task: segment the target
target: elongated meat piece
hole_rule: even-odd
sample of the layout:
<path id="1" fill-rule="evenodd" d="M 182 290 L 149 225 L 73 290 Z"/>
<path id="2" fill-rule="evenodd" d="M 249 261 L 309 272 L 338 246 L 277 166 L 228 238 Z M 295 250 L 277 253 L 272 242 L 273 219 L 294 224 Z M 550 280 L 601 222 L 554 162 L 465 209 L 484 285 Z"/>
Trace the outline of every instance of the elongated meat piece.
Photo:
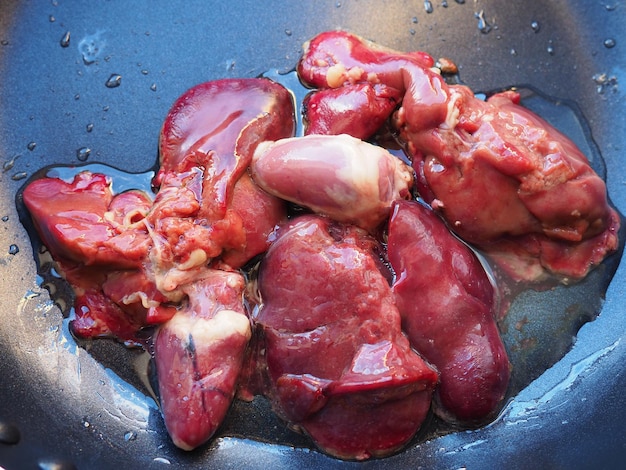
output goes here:
<path id="1" fill-rule="evenodd" d="M 257 147 L 251 167 L 252 178 L 265 190 L 276 196 L 303 206 L 341 222 L 352 223 L 368 230 L 373 230 L 387 218 L 393 200 L 409 197 L 413 179 L 410 168 L 386 150 L 347 135 L 309 135 L 304 137 L 285 139 L 274 142 L 264 142 Z"/>
<path id="2" fill-rule="evenodd" d="M 154 351 L 162 412 L 170 436 L 175 444 L 182 449 L 190 451 L 210 439 L 221 423 L 232 402 L 246 347 L 251 336 L 250 323 L 243 306 L 244 279 L 240 273 L 212 270 L 204 278 L 185 286 L 183 290 L 187 297 L 183 307 L 166 323 L 160 327 L 154 339 Z"/>
<path id="3" fill-rule="evenodd" d="M 363 231 L 352 226 L 346 226 L 319 216 L 302 216 L 281 229 L 277 240 L 270 248 L 262 264 L 258 281 L 263 304 L 256 319 L 265 340 L 265 360 L 270 385 L 268 394 L 276 411 L 287 420 L 307 433 L 322 450 L 339 458 L 358 459 L 388 455 L 406 444 L 419 428 L 429 409 L 432 391 L 437 381 L 437 374 L 411 348 L 400 328 L 400 318 L 387 280 L 381 271 L 382 267 L 375 254 L 376 242 Z"/>
<path id="4" fill-rule="evenodd" d="M 431 210 L 417 202 L 397 201 L 389 223 L 388 242 L 388 256 L 396 277 L 393 287 L 404 330 L 408 335 L 413 347 L 439 370 L 440 383 L 435 393 L 436 413 L 452 422 L 479 423 L 491 417 L 499 409 L 506 392 L 510 373 L 508 358 L 495 321 L 496 309 L 494 290 L 485 271 L 479 261 L 469 248 L 449 232 L 442 220 Z"/>

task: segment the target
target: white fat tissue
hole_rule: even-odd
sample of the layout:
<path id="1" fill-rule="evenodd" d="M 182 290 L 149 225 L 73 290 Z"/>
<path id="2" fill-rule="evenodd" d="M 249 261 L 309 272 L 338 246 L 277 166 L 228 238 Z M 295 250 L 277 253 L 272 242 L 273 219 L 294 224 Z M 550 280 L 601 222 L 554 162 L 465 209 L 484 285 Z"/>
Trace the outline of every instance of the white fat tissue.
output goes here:
<path id="1" fill-rule="evenodd" d="M 248 340 L 251 336 L 251 330 L 250 323 L 246 315 L 232 310 L 226 309 L 217 312 L 212 318 L 208 319 L 192 315 L 180 314 L 176 314 L 167 324 L 168 330 L 176 336 L 179 340 L 185 344 L 187 343 L 191 335 L 196 346 L 203 344 L 209 344 L 223 340 L 236 335 L 245 336 Z"/>
<path id="2" fill-rule="evenodd" d="M 457 104 L 458 100 L 462 97 L 460 92 L 451 89 L 451 95 L 448 101 L 447 106 L 447 111 L 445 120 L 444 125 L 449 129 L 454 129 L 457 125 L 459 121 L 460 110 Z"/>
<path id="3" fill-rule="evenodd" d="M 157 307 L 161 305 L 161 303 L 157 301 L 150 298 L 146 293 L 141 291 L 137 291 L 127 295 L 122 298 L 121 301 L 124 305 L 131 305 L 140 300 L 142 306 L 147 309 L 153 307 Z"/>
<path id="4" fill-rule="evenodd" d="M 205 251 L 199 248 L 190 252 L 188 260 L 186 262 L 179 264 L 178 269 L 181 270 L 189 270 L 203 265 L 208 261 L 208 257 Z"/>
<path id="5" fill-rule="evenodd" d="M 327 83 L 330 88 L 337 88 L 343 85 L 345 81 L 346 71 L 345 67 L 341 64 L 336 64 L 328 68 L 326 75 L 326 79 Z"/>

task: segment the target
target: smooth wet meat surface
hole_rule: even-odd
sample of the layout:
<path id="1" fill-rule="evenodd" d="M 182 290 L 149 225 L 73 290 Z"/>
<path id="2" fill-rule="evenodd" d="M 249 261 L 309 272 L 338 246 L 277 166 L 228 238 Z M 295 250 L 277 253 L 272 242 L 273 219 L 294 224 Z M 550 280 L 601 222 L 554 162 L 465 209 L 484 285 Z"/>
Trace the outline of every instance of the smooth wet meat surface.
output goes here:
<path id="1" fill-rule="evenodd" d="M 376 242 L 359 229 L 316 216 L 302 216 L 282 228 L 279 237 L 269 250 L 262 264 L 258 282 L 263 304 L 255 320 L 262 331 L 266 346 L 265 359 L 270 386 L 268 394 L 277 412 L 291 423 L 300 427 L 326 452 L 343 458 L 358 459 L 386 455 L 403 446 L 418 430 L 429 409 L 432 391 L 437 381 L 437 373 L 414 352 L 400 329 L 400 317 L 387 280 L 375 255 Z"/>
<path id="2" fill-rule="evenodd" d="M 341 135 L 309 135 L 305 137 L 284 139 L 274 142 L 267 142 L 259 145 L 254 155 L 250 170 L 253 178 L 259 186 L 276 196 L 308 208 L 317 213 L 327 215 L 338 221 L 355 224 L 367 230 L 374 230 L 387 219 L 392 201 L 410 197 L 413 177 L 410 167 L 384 149 L 345 134 Z"/>
<path id="3" fill-rule="evenodd" d="M 462 242 L 449 232 L 442 220 L 431 210 L 418 202 L 400 201 L 395 204 L 389 224 L 388 243 L 388 257 L 396 276 L 393 288 L 403 325 L 413 347 L 440 371 L 440 383 L 435 393 L 436 412 L 445 419 L 452 422 L 479 423 L 491 417 L 498 411 L 507 390 L 510 373 L 509 361 L 495 321 L 498 306 L 497 295 L 483 267 L 472 251 Z"/>
<path id="4" fill-rule="evenodd" d="M 222 422 L 233 400 L 247 345 L 251 335 L 250 323 L 244 308 L 242 296 L 245 284 L 242 274 L 213 269 L 203 278 L 182 288 L 187 298 L 173 317 L 159 328 L 153 340 L 154 355 L 159 385 L 160 403 L 170 437 L 177 446 L 185 450 L 191 450 L 201 445 L 211 438 Z"/>

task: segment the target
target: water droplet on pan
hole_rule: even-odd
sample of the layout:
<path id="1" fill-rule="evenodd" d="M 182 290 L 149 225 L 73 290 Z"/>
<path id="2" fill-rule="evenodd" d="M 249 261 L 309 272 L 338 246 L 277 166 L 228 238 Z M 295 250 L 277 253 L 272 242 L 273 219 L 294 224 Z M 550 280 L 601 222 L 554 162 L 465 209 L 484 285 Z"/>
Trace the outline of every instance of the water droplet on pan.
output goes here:
<path id="1" fill-rule="evenodd" d="M 154 82 L 150 87 L 150 88 L 152 91 L 156 91 L 157 90 L 157 86 Z"/>
<path id="2" fill-rule="evenodd" d="M 86 130 L 88 132 L 92 132 L 93 128 L 94 128 L 94 124 L 93 123 L 89 123 L 88 125 L 87 123 Z"/>
<path id="3" fill-rule="evenodd" d="M 532 29 L 535 33 L 539 32 L 540 28 L 540 24 L 536 21 L 532 21 L 531 23 L 531 27 Z"/>
<path id="4" fill-rule="evenodd" d="M 115 88 L 120 86 L 121 84 L 122 76 L 118 74 L 111 74 L 105 84 L 107 88 Z"/>
<path id="5" fill-rule="evenodd" d="M 15 255 L 19 253 L 19 247 L 15 244 L 11 244 L 9 247 L 8 254 L 13 255 Z"/>
<path id="6" fill-rule="evenodd" d="M 137 436 L 137 433 L 133 431 L 129 431 L 124 434 L 124 437 L 125 441 L 132 441 L 136 440 Z"/>
<path id="7" fill-rule="evenodd" d="M 11 159 L 7 161 L 3 164 L 3 171 L 6 172 L 12 169 L 14 166 L 16 162 L 16 160 L 22 155 L 16 155 Z"/>
<path id="8" fill-rule="evenodd" d="M 432 3 L 430 0 L 424 0 L 424 8 L 426 12 L 427 13 L 431 13 L 434 11 Z"/>
<path id="9" fill-rule="evenodd" d="M 27 149 L 31 151 L 33 151 L 36 147 L 36 142 L 32 141 L 27 144 Z"/>
<path id="10" fill-rule="evenodd" d="M 615 39 L 611 38 L 606 38 L 603 43 L 606 48 L 611 48 L 615 47 L 616 43 Z"/>
<path id="11" fill-rule="evenodd" d="M 78 160 L 82 162 L 83 162 L 87 161 L 91 153 L 91 149 L 87 147 L 83 147 L 78 149 L 76 155 Z"/>
<path id="12" fill-rule="evenodd" d="M 478 20 L 478 29 L 479 29 L 481 33 L 485 34 L 489 33 L 492 29 L 492 27 L 485 18 L 484 11 L 484 10 L 479 11 L 481 12 L 474 13 L 475 18 Z"/>
<path id="13" fill-rule="evenodd" d="M 67 31 L 63 36 L 60 41 L 60 45 L 65 48 L 69 46 L 70 44 L 70 35 L 71 37 L 70 31 Z"/>
<path id="14" fill-rule="evenodd" d="M 85 36 L 78 44 L 78 48 L 83 58 L 83 62 L 87 65 L 94 63 L 106 45 L 106 41 L 102 37 L 102 30 L 92 35 Z"/>
<path id="15" fill-rule="evenodd" d="M 167 464 L 165 465 L 170 465 L 171 463 L 168 459 L 160 457 L 157 457 L 153 459 L 154 462 L 158 463 Z"/>
<path id="16" fill-rule="evenodd" d="M 15 181 L 17 181 L 25 179 L 28 175 L 26 172 L 18 172 L 11 176 L 11 179 Z"/>

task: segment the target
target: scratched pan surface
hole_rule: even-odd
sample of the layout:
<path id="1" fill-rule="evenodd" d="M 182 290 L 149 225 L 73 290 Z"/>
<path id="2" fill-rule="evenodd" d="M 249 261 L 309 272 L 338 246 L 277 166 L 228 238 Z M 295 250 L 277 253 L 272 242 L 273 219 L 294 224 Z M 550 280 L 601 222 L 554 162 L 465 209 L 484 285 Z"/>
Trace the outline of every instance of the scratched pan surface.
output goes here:
<path id="1" fill-rule="evenodd" d="M 510 320 L 502 326 L 515 368 L 511 400 L 495 423 L 473 431 L 454 431 L 433 423 L 427 433 L 395 457 L 361 464 L 333 460 L 309 448 L 306 440 L 289 431 L 270 414 L 263 400 L 235 406 L 216 440 L 193 453 L 180 452 L 170 443 L 146 379 L 147 357 L 105 340 L 80 345 L 69 335 L 63 314 L 40 284 L 30 238 L 19 218 L 15 197 L 26 180 L 47 164 L 81 164 L 80 158 L 113 166 L 129 172 L 144 172 L 155 166 L 158 129 L 171 103 L 187 88 L 212 78 L 256 76 L 272 69 L 287 73 L 298 60 L 302 42 L 324 29 L 343 28 L 399 50 L 424 49 L 436 57 L 450 57 L 460 66 L 460 79 L 478 92 L 518 85 L 532 87 L 551 99 L 532 97 L 527 102 L 582 144 L 597 171 L 606 175 L 610 197 L 622 214 L 626 208 L 626 118 L 626 4 L 621 0 L 563 1 L 433 1 L 430 13 L 422 1 L 247 1 L 233 2 L 101 1 L 93 2 L 0 0 L 0 251 L 0 468 L 79 468 L 381 468 L 603 468 L 626 456 L 626 373 L 625 271 L 617 254 L 581 286 L 542 294 L 526 294 L 515 302 Z M 112 74 L 122 77 L 116 88 L 104 85 Z"/>

